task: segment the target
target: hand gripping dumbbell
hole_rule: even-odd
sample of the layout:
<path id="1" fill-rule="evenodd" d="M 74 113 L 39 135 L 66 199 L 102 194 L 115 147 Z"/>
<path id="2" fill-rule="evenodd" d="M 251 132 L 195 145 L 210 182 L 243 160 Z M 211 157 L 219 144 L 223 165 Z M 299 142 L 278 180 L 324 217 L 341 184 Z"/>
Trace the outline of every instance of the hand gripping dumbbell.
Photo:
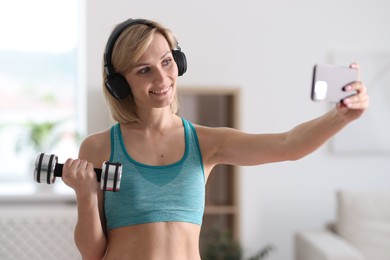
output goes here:
<path id="1" fill-rule="evenodd" d="M 39 183 L 53 184 L 56 177 L 62 177 L 62 173 L 63 165 L 58 163 L 58 157 L 53 154 L 49 155 L 42 153 L 37 156 L 35 164 L 34 175 L 34 180 Z M 104 162 L 101 169 L 94 169 L 97 177 L 97 181 L 100 182 L 100 186 L 101 190 L 108 191 L 119 191 L 122 172 L 122 164 L 118 163 Z"/>

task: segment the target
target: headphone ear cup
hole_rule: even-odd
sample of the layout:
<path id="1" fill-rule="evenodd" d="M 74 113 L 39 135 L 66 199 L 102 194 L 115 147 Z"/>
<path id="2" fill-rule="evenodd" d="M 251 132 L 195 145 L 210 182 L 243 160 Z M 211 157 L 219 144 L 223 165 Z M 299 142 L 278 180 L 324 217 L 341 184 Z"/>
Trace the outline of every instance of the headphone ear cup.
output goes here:
<path id="1" fill-rule="evenodd" d="M 187 68 L 187 62 L 185 54 L 180 50 L 174 50 L 172 51 L 173 57 L 177 65 L 178 69 L 178 76 L 181 76 L 186 72 Z"/>
<path id="2" fill-rule="evenodd" d="M 130 87 L 127 82 L 126 80 L 122 75 L 118 74 L 115 74 L 111 76 L 108 76 L 105 82 L 105 85 L 107 89 L 112 96 L 117 99 L 123 99 L 129 96 L 130 94 Z"/>

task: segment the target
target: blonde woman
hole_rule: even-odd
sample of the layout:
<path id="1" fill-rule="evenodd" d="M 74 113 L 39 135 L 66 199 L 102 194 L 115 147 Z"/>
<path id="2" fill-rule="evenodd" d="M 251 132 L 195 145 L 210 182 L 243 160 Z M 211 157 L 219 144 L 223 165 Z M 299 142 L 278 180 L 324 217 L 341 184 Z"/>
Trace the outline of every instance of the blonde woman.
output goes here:
<path id="1" fill-rule="evenodd" d="M 271 134 L 248 134 L 231 128 L 212 128 L 193 124 L 177 115 L 177 78 L 186 72 L 186 60 L 171 32 L 160 24 L 153 21 L 138 19 L 130 19 L 116 26 L 109 38 L 104 56 L 103 89 L 113 118 L 117 123 L 107 130 L 87 137 L 81 145 L 78 160 L 68 159 L 64 165 L 63 178 L 66 184 L 75 190 L 78 206 L 78 220 L 75 230 L 75 241 L 83 259 L 190 260 L 200 260 L 199 238 L 204 210 L 205 185 L 213 167 L 219 164 L 225 164 L 245 166 L 299 159 L 315 150 L 346 125 L 361 116 L 370 103 L 363 83 L 356 82 L 348 86 L 348 90 L 357 90 L 357 94 L 344 100 L 333 109 L 322 116 L 299 125 L 287 132 Z M 124 165 L 120 192 L 102 192 L 98 187 L 93 169 L 95 165 L 101 165 L 103 161 L 119 161 Z M 353 64 L 354 69 L 359 69 L 357 65 Z"/>

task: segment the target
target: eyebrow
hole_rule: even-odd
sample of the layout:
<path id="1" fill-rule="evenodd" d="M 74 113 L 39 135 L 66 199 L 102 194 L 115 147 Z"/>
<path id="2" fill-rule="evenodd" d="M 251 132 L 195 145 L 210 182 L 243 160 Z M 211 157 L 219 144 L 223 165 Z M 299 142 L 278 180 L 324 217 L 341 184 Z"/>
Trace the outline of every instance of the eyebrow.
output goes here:
<path id="1" fill-rule="evenodd" d="M 133 67 L 133 69 L 140 67 L 150 65 L 147 63 L 138 63 L 140 64 L 135 64 Z M 165 52 L 162 56 L 161 54 L 160 60 L 164 59 L 169 53 L 171 53 L 170 49 L 169 51 Z"/>

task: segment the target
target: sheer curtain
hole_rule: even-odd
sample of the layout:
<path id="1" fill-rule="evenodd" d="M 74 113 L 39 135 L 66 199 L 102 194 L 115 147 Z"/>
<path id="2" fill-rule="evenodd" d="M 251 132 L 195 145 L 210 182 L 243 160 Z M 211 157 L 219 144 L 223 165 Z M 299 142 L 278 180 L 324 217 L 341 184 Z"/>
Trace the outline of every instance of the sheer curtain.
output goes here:
<path id="1" fill-rule="evenodd" d="M 0 184 L 0 194 L 31 194 L 37 191 L 40 185 L 33 183 L 33 169 L 36 156 L 41 152 L 58 154 L 60 161 L 70 157 L 77 157 L 78 143 L 84 132 L 85 126 L 84 120 L 85 110 L 82 99 L 84 95 L 85 87 L 81 80 L 82 72 L 80 49 L 80 30 L 83 18 L 81 0 L 14 0 L 0 3 L 0 31 L 2 35 L 0 43 Z M 53 190 L 68 192 L 60 182 Z"/>

